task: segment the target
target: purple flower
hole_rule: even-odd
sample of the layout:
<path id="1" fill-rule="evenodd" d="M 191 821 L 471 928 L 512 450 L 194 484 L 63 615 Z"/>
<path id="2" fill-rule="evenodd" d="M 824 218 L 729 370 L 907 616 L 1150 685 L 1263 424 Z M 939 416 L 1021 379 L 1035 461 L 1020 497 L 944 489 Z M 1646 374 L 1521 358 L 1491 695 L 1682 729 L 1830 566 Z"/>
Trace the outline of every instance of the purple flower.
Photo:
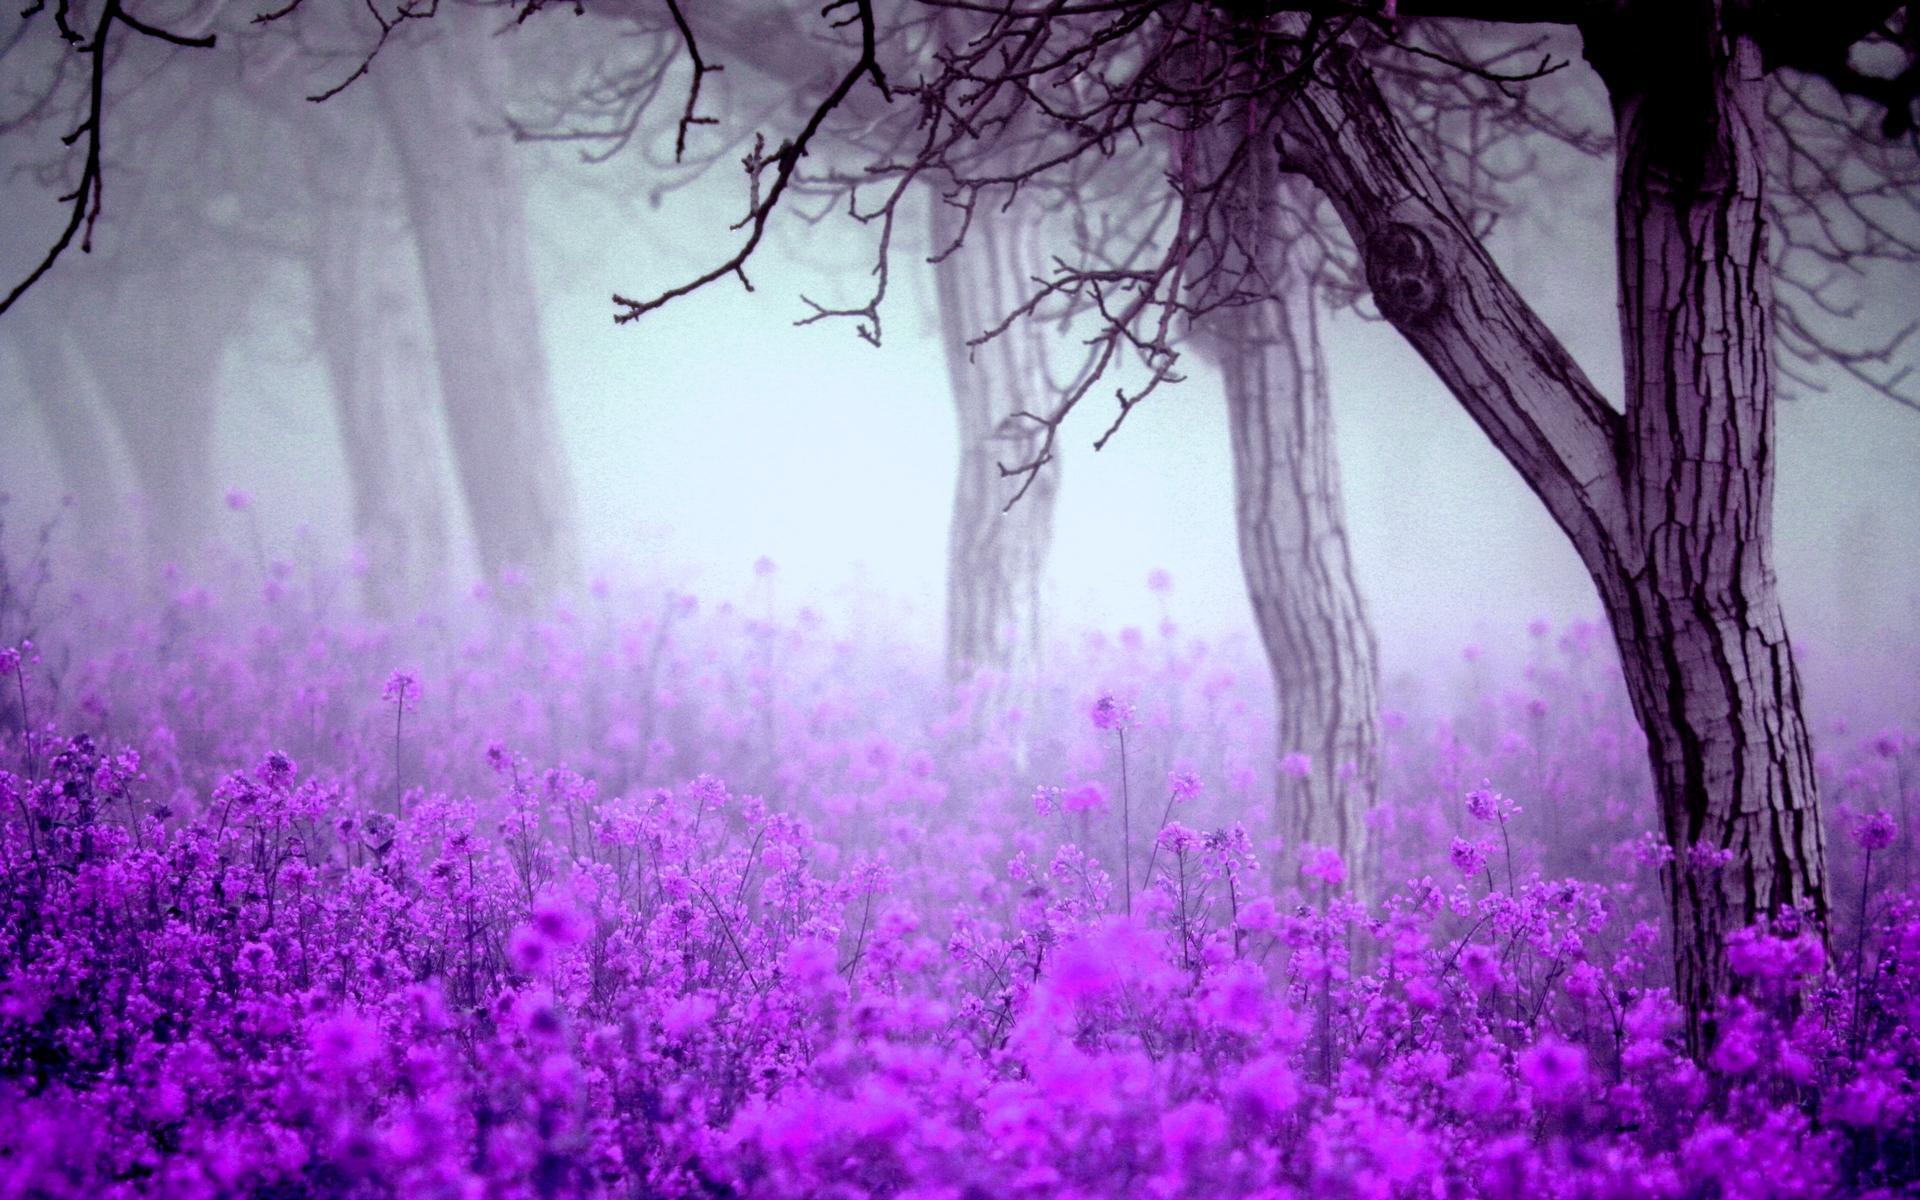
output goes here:
<path id="1" fill-rule="evenodd" d="M 1868 852 L 1885 849 L 1892 845 L 1897 837 L 1897 826 L 1891 814 L 1881 810 L 1859 821 L 1854 827 L 1853 835 L 1857 843 Z"/>
<path id="2" fill-rule="evenodd" d="M 1470 815 L 1476 820 L 1486 823 L 1492 823 L 1503 820 L 1505 809 L 1504 797 L 1490 788 L 1484 786 L 1468 792 L 1465 799 L 1466 807 Z"/>
<path id="3" fill-rule="evenodd" d="M 1280 769 L 1283 774 L 1293 778 L 1304 779 L 1312 774 L 1312 757 L 1302 752 L 1292 752 L 1285 755 L 1280 761 Z"/>
<path id="4" fill-rule="evenodd" d="M 1452 839 L 1449 857 L 1453 865 L 1462 875 L 1471 877 L 1480 873 L 1486 866 L 1485 852 L 1478 844 L 1456 837 Z"/>
<path id="5" fill-rule="evenodd" d="M 404 707 L 418 701 L 420 694 L 420 688 L 415 677 L 412 673 L 400 670 L 396 670 L 391 673 L 382 690 L 382 700 L 397 703 Z"/>
<path id="6" fill-rule="evenodd" d="M 13 647 L 0 647 L 0 677 L 10 676 L 16 673 L 19 669 L 21 658 L 20 651 Z"/>
<path id="7" fill-rule="evenodd" d="M 1518 1062 L 1520 1076 L 1532 1090 L 1536 1099 L 1550 1105 L 1565 1105 L 1577 1102 L 1584 1097 L 1589 1080 L 1587 1055 L 1584 1049 L 1551 1039 L 1544 1039 L 1521 1053 Z"/>
<path id="8" fill-rule="evenodd" d="M 1347 877 L 1347 866 L 1338 851 L 1330 847 L 1307 847 L 1304 853 L 1300 870 L 1302 875 L 1320 881 L 1330 888 L 1339 886 Z"/>
<path id="9" fill-rule="evenodd" d="M 1165 594 L 1171 591 L 1172 585 L 1172 579 L 1170 573 L 1163 568 L 1155 568 L 1149 572 L 1147 579 L 1147 586 L 1150 591 L 1157 594 Z"/>
<path id="10" fill-rule="evenodd" d="M 1130 726 L 1133 718 L 1133 706 L 1108 692 L 1097 699 L 1091 709 L 1091 719 L 1096 728 L 1105 731 L 1122 731 Z"/>
<path id="11" fill-rule="evenodd" d="M 1191 770 L 1176 770 L 1169 775 L 1169 785 L 1173 799 L 1177 801 L 1190 800 L 1199 795 L 1203 788 L 1200 780 Z"/>

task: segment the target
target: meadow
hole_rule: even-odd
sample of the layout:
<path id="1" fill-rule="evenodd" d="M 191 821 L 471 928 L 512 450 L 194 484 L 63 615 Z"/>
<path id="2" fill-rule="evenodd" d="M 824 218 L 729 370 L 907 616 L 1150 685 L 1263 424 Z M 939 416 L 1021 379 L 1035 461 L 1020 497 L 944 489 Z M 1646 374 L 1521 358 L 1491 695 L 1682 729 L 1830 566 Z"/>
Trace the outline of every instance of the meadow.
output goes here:
<path id="1" fill-rule="evenodd" d="M 1644 754 L 1602 626 L 1513 619 L 1509 643 L 1390 687 L 1374 867 L 1273 839 L 1270 689 L 1257 654 L 1187 635 L 1173 587 L 1157 627 L 1059 631 L 1042 685 L 945 685 L 936 653 L 875 622 L 783 606 L 770 570 L 757 604 L 719 605 L 666 587 L 601 585 L 559 607 L 483 593 L 403 621 L 357 616 L 348 579 L 243 554 L 214 583 L 174 576 L 157 596 L 95 574 L 15 568 L 0 596 L 0 1197 L 917 1197 L 1764 1197 L 1913 1194 L 1920 1178 L 1920 917 L 1910 812 L 1920 780 L 1920 740 L 1895 724 L 1818 724 L 1834 910 L 1828 929 L 1791 916 L 1739 934 L 1729 952 L 1746 985 L 1703 1064 L 1684 1053 L 1669 978 L 1664 891 L 1677 872 L 1731 869 L 1711 856 L 1676 865 L 1657 832 Z"/>

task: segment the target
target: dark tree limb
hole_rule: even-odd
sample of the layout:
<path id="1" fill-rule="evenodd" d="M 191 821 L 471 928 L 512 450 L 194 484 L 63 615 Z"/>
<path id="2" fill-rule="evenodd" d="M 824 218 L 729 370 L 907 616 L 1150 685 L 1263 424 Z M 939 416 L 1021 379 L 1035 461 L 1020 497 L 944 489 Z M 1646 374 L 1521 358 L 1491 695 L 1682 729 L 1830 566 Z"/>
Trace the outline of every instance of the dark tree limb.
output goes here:
<path id="1" fill-rule="evenodd" d="M 135 17 L 125 11 L 120 0 L 107 0 L 90 39 L 83 42 L 67 22 L 68 5 L 62 1 L 55 13 L 60 36 L 88 58 L 90 71 L 87 114 L 80 125 L 60 140 L 69 147 L 84 138 L 85 148 L 81 177 L 75 189 L 59 198 L 70 207 L 67 224 L 43 258 L 0 302 L 0 315 L 8 311 L 24 294 L 45 276 L 78 237 L 82 253 L 90 253 L 93 230 L 101 212 L 104 192 L 104 171 L 102 154 L 106 87 L 109 65 L 108 51 L 114 24 L 121 24 L 140 36 L 183 48 L 213 48 L 215 35 L 191 36 L 176 34 Z M 42 1 L 25 10 L 23 18 L 30 18 L 45 7 Z"/>

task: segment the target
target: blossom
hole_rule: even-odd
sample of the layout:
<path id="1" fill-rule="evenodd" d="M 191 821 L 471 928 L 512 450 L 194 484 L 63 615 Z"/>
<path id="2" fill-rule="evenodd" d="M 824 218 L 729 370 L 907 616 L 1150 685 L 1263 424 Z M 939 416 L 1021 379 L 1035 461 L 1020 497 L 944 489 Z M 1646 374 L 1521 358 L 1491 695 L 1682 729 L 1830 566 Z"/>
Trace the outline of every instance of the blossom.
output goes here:
<path id="1" fill-rule="evenodd" d="M 1171 591 L 1172 585 L 1172 578 L 1169 572 L 1163 568 L 1155 568 L 1148 573 L 1147 584 L 1149 590 L 1157 594 L 1165 594 Z"/>
<path id="2" fill-rule="evenodd" d="M 1484 823 L 1504 822 L 1506 812 L 1518 810 L 1511 810 L 1505 798 L 1490 788 L 1484 786 L 1468 792 L 1465 799 L 1466 807 L 1470 816 Z"/>
<path id="3" fill-rule="evenodd" d="M 1529 1087 L 1537 1100 L 1552 1105 L 1570 1104 L 1583 1098 L 1589 1083 L 1588 1061 L 1585 1049 L 1546 1037 L 1522 1052 L 1517 1063 L 1521 1078 Z"/>
<path id="4" fill-rule="evenodd" d="M 1096 700 L 1091 710 L 1091 719 L 1096 728 L 1105 731 L 1123 731 L 1131 725 L 1133 718 L 1133 705 L 1109 693 L 1104 693 Z"/>
<path id="5" fill-rule="evenodd" d="M 1330 888 L 1339 886 L 1347 877 L 1347 868 L 1343 859 L 1336 849 L 1329 847 L 1306 847 L 1302 857 L 1301 874 L 1311 879 L 1317 879 Z"/>
<path id="6" fill-rule="evenodd" d="M 1167 823 L 1157 834 L 1157 843 L 1160 848 L 1177 855 L 1186 852 L 1198 843 L 1200 837 L 1195 831 L 1181 823 L 1176 821 Z"/>
<path id="7" fill-rule="evenodd" d="M 10 676 L 16 673 L 19 669 L 21 659 L 20 650 L 10 647 L 0 647 L 0 677 Z"/>
<path id="8" fill-rule="evenodd" d="M 1897 826 L 1891 814 L 1881 810 L 1857 822 L 1853 829 L 1854 839 L 1862 848 L 1870 852 L 1885 849 L 1892 845 L 1897 837 Z"/>
<path id="9" fill-rule="evenodd" d="M 248 511 L 252 506 L 252 498 L 249 492 L 238 488 L 230 488 L 225 495 L 225 504 L 229 510 L 237 512 Z"/>
<path id="10" fill-rule="evenodd" d="M 1103 786 L 1096 781 L 1090 781 L 1058 792 L 1058 801 L 1062 810 L 1069 812 L 1090 812 L 1105 811 L 1108 805 L 1108 796 Z"/>
<path id="11" fill-rule="evenodd" d="M 420 694 L 420 688 L 415 676 L 409 672 L 396 669 L 391 673 L 382 690 L 382 700 L 398 703 L 403 708 L 418 701 Z"/>
<path id="12" fill-rule="evenodd" d="M 1476 843 L 1456 837 L 1452 839 L 1449 855 L 1451 864 L 1465 876 L 1478 875 L 1486 866 L 1486 856 L 1482 847 Z"/>
<path id="13" fill-rule="evenodd" d="M 1190 800 L 1199 795 L 1203 787 L 1202 782 L 1192 771 L 1182 769 L 1169 774 L 1169 787 L 1174 801 L 1183 801 Z"/>
<path id="14" fill-rule="evenodd" d="M 1312 757 L 1302 752 L 1291 752 L 1282 757 L 1279 767 L 1283 775 L 1299 779 L 1308 778 L 1312 772 Z"/>

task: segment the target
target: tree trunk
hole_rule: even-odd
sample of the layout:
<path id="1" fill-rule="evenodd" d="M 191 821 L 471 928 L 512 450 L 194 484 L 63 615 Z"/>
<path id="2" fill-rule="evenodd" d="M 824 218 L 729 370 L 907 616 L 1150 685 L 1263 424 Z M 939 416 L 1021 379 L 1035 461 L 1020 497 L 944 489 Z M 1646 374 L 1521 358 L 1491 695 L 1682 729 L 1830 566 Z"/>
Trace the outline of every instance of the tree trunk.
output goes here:
<path id="1" fill-rule="evenodd" d="M 202 248 L 178 247 L 179 260 L 100 284 L 72 308 L 76 345 L 126 449 L 136 484 L 151 566 L 195 567 L 215 524 L 220 484 L 215 477 L 213 437 L 219 378 L 226 350 L 260 283 L 256 270 Z"/>
<path id="2" fill-rule="evenodd" d="M 76 525 L 76 543 L 90 550 L 112 546 L 124 519 L 123 505 L 129 490 L 114 455 L 111 433 L 74 358 L 68 335 L 61 324 L 39 317 L 45 297 L 38 294 L 11 314 L 8 321 L 16 323 L 15 350 L 28 405 L 39 414 L 64 482 L 66 502 Z M 54 290 L 44 283 L 38 289 Z"/>
<path id="3" fill-rule="evenodd" d="M 1278 829 L 1293 853 L 1308 845 L 1334 848 L 1345 859 L 1356 894 L 1367 895 L 1372 874 L 1368 817 L 1378 789 L 1378 647 L 1355 580 L 1346 531 L 1324 354 L 1319 336 L 1316 285 L 1319 253 L 1308 226 L 1315 197 L 1302 181 L 1281 175 L 1271 155 L 1250 155 L 1225 180 L 1206 244 L 1215 257 L 1200 274 L 1215 286 L 1264 298 L 1242 303 L 1221 292 L 1203 298 L 1222 302 L 1199 318 L 1202 346 L 1220 367 L 1225 387 L 1234 459 L 1237 528 L 1243 575 L 1274 683 L 1276 713 Z M 1196 136 L 1197 175 L 1215 179 L 1226 166 L 1245 119 L 1240 108 Z"/>
<path id="4" fill-rule="evenodd" d="M 1357 885 L 1371 876 L 1367 815 L 1376 798 L 1378 771 L 1378 678 L 1376 641 L 1354 579 L 1332 437 L 1331 414 L 1312 291 L 1304 287 L 1283 297 L 1237 310 L 1218 346 L 1233 444 L 1237 526 L 1242 570 L 1275 687 L 1278 755 L 1306 755 L 1305 774 L 1290 767 L 1279 770 L 1280 832 L 1295 850 L 1307 844 L 1338 849 Z"/>
<path id="5" fill-rule="evenodd" d="M 1620 143 L 1617 217 L 1627 394 L 1626 539 L 1632 568 L 1602 583 L 1636 711 L 1645 729 L 1668 840 L 1679 855 L 1669 881 L 1680 1000 L 1696 1016 L 1733 989 L 1723 950 L 1726 935 L 1769 914 L 1796 907 L 1825 924 L 1824 847 L 1810 743 L 1800 707 L 1800 686 L 1780 609 L 1772 560 L 1774 385 L 1765 207 L 1764 83 L 1759 49 L 1712 18 L 1692 22 L 1671 12 L 1590 40 L 1589 55 L 1612 91 Z M 1731 862 L 1719 868 L 1687 853 L 1697 846 L 1734 852 Z"/>
<path id="6" fill-rule="evenodd" d="M 1410 340 L 1547 505 L 1593 575 L 1607 610 L 1649 750 L 1663 825 L 1677 861 L 1670 878 L 1676 990 L 1687 1010 L 1689 1044 L 1698 1054 L 1712 1043 L 1714 1005 L 1735 987 L 1723 953 L 1727 932 L 1792 905 L 1818 921 L 1827 914 L 1822 833 L 1797 680 L 1770 567 L 1773 397 L 1762 211 L 1759 54 L 1708 5 L 1634 7 L 1638 22 L 1611 32 L 1587 29 L 1589 53 L 1614 92 L 1622 151 L 1618 213 L 1628 375 L 1626 415 L 1613 411 L 1495 266 L 1389 112 L 1358 54 L 1332 51 L 1275 126 L 1283 161 L 1324 189 L 1359 247 L 1381 312 Z"/>
<path id="7" fill-rule="evenodd" d="M 405 245 L 389 233 L 380 204 L 379 172 L 367 170 L 356 194 L 325 197 L 315 216 L 315 240 L 310 262 L 312 317 L 317 345 L 328 375 L 346 463 L 356 541 L 365 559 L 364 599 L 370 610 L 391 615 L 427 600 L 446 575 L 449 549 L 448 520 L 431 426 L 433 382 L 421 368 L 425 350 L 412 335 L 413 300 L 395 253 Z"/>
<path id="8" fill-rule="evenodd" d="M 959 432 L 960 455 L 949 534 L 946 661 L 950 682 L 963 683 L 986 670 L 1000 682 L 1002 698 L 1034 683 L 1042 651 L 1041 591 L 1059 482 L 1058 461 L 1048 464 L 1016 505 L 1005 509 L 1018 484 L 1002 476 L 998 465 L 1026 462 L 1039 450 L 1039 439 L 1012 416 L 1021 410 L 1044 411 L 1045 363 L 1041 334 L 1022 323 L 977 349 L 966 342 L 998 323 L 1026 296 L 1022 284 L 1039 273 L 1029 224 L 1017 212 L 971 225 L 964 245 L 935 268 L 946 355 Z M 937 195 L 928 195 L 935 253 L 948 248 L 960 233 L 961 214 Z"/>
<path id="9" fill-rule="evenodd" d="M 427 25 L 428 39 L 391 51 L 371 75 L 400 164 L 405 205 L 414 231 L 434 340 L 434 355 L 457 475 L 483 568 L 490 579 L 521 572 L 537 592 L 572 581 L 579 559 L 571 482 L 559 437 L 527 240 L 522 179 L 509 141 L 479 128 L 502 111 L 501 65 L 481 15 L 456 12 Z"/>

